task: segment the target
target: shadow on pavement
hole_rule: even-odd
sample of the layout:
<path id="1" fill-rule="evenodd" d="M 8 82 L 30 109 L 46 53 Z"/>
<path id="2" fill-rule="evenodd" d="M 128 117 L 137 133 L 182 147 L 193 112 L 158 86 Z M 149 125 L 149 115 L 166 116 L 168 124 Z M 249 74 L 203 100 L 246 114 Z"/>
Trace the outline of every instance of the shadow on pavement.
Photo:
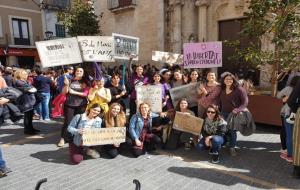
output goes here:
<path id="1" fill-rule="evenodd" d="M 213 167 L 214 166 L 223 166 L 239 173 L 240 169 L 246 171 L 241 174 L 267 182 L 273 184 L 277 184 L 286 188 L 300 189 L 300 185 L 299 180 L 292 178 L 292 165 L 279 157 L 280 153 L 279 154 L 280 144 L 278 143 L 266 142 L 244 141 L 238 141 L 237 156 L 231 157 L 227 148 L 223 147 L 220 153 L 220 163 L 215 165 L 213 164 L 207 164 Z M 174 168 L 170 168 L 170 171 L 189 177 L 198 177 L 210 181 L 226 185 L 227 182 L 222 181 L 222 179 L 218 179 L 218 176 L 211 178 L 204 176 L 205 172 L 214 172 L 220 169 L 216 169 L 188 168 L 189 169 L 182 168 L 182 171 Z M 173 151 L 166 151 L 176 156 L 180 156 L 187 162 L 208 161 L 210 162 L 211 158 L 207 151 L 202 151 L 200 152 L 194 149 L 187 151 L 183 149 Z M 255 187 L 260 187 L 261 185 L 256 186 L 256 184 L 249 184 Z M 239 182 L 243 181 L 247 181 L 240 179 Z M 224 173 L 224 170 L 219 172 Z M 208 176 L 212 176 L 211 174 Z"/>
<path id="2" fill-rule="evenodd" d="M 59 149 L 51 151 L 42 151 L 32 154 L 30 154 L 31 157 L 36 158 L 42 161 L 42 162 L 46 162 L 62 164 L 73 165 L 69 160 L 69 157 L 68 148 L 59 148 Z"/>

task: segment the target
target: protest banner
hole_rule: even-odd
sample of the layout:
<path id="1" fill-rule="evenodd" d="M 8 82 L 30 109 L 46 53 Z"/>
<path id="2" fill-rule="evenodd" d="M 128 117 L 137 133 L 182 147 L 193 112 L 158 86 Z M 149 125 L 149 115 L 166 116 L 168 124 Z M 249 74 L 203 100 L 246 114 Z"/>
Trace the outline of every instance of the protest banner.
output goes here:
<path id="1" fill-rule="evenodd" d="M 112 34 L 113 40 L 113 54 L 115 59 L 128 60 L 129 60 L 129 56 L 132 54 L 138 55 L 139 51 L 139 38 L 114 33 Z M 138 56 L 137 56 L 132 59 L 134 60 L 138 60 Z"/>
<path id="2" fill-rule="evenodd" d="M 198 91 L 200 84 L 200 82 L 196 82 L 198 83 L 192 83 L 185 85 L 173 88 L 172 88 L 169 90 L 174 107 L 176 106 L 178 102 L 181 98 L 185 98 L 187 99 L 189 103 L 189 107 L 197 106 L 198 105 L 197 101 L 199 94 L 198 96 Z"/>
<path id="3" fill-rule="evenodd" d="M 35 42 L 41 62 L 41 64 L 43 68 L 48 67 L 53 67 L 57 66 L 73 64 L 80 63 L 82 62 L 82 60 L 78 43 L 78 42 L 75 36 L 71 38 L 64 38 L 52 40 L 43 41 Z"/>
<path id="4" fill-rule="evenodd" d="M 181 112 L 176 112 L 175 118 L 173 124 L 173 129 L 174 129 L 185 132 L 190 133 L 195 135 L 199 135 L 202 129 L 203 124 L 204 120 L 200 118 L 194 116 L 190 114 Z"/>
<path id="5" fill-rule="evenodd" d="M 181 54 L 177 54 L 168 52 L 156 51 L 152 51 L 152 60 L 154 61 L 158 61 L 171 64 L 182 64 L 183 62 L 183 55 Z"/>
<path id="6" fill-rule="evenodd" d="M 119 144 L 125 142 L 126 132 L 126 127 L 115 127 L 111 128 L 86 128 L 82 136 L 82 140 L 83 146 L 93 146 L 97 145 L 114 144 Z"/>
<path id="7" fill-rule="evenodd" d="M 222 42 L 204 42 L 202 43 L 188 43 L 184 44 L 184 68 L 205 68 L 222 67 Z"/>
<path id="8" fill-rule="evenodd" d="M 141 103 L 147 103 L 150 105 L 151 109 L 151 111 L 156 112 L 162 112 L 162 88 L 161 86 L 153 85 L 147 85 L 145 86 L 139 85 L 134 89 L 136 89 L 137 97 L 137 111 L 140 104 Z"/>
<path id="9" fill-rule="evenodd" d="M 82 57 L 84 61 L 91 62 L 114 62 L 113 53 L 113 40 L 112 36 L 78 36 L 77 38 L 81 52 Z"/>

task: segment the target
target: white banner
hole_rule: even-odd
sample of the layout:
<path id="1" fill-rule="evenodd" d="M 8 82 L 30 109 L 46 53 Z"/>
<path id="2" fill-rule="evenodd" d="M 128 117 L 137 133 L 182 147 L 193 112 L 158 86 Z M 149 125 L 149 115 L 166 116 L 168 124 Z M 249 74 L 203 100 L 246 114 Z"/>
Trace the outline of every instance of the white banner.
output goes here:
<path id="1" fill-rule="evenodd" d="M 82 136 L 82 142 L 84 146 L 93 146 L 97 145 L 114 144 L 119 144 L 125 142 L 126 134 L 126 127 L 114 127 L 110 128 L 93 128 L 85 129 L 84 133 Z"/>
<path id="2" fill-rule="evenodd" d="M 154 61 L 158 61 L 171 64 L 182 64 L 183 62 L 183 55 L 181 54 L 172 53 L 168 52 L 156 51 L 152 51 L 152 60 Z"/>
<path id="3" fill-rule="evenodd" d="M 137 97 L 137 111 L 140 104 L 141 103 L 147 103 L 150 105 L 151 109 L 151 111 L 156 112 L 162 112 L 162 88 L 161 86 L 153 85 L 147 85 L 145 86 L 139 85 L 134 89 L 136 89 Z"/>
<path id="4" fill-rule="evenodd" d="M 114 45 L 114 50 L 113 54 L 115 59 L 128 60 L 130 55 L 133 54 L 138 55 L 132 60 L 138 60 L 139 46 L 139 38 L 113 33 L 112 34 Z"/>
<path id="5" fill-rule="evenodd" d="M 96 61 L 101 62 L 101 61 L 106 62 L 114 62 L 113 55 L 113 40 L 112 36 L 78 36 L 77 39 L 79 43 L 80 48 L 83 60 L 88 62 L 92 62 Z"/>
<path id="6" fill-rule="evenodd" d="M 65 38 L 52 40 L 35 42 L 38 52 L 41 61 L 42 67 L 53 67 L 57 66 L 73 64 L 80 63 L 82 62 L 82 60 L 78 43 L 78 42 L 75 36 L 71 38 Z"/>

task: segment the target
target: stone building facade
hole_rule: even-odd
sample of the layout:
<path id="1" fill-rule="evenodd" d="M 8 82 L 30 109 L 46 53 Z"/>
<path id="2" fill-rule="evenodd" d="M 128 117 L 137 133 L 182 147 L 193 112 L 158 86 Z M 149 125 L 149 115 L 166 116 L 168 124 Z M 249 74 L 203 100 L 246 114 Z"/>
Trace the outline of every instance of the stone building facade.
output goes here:
<path id="1" fill-rule="evenodd" d="M 243 14 L 248 8 L 246 0 L 150 0 L 97 0 L 95 3 L 97 13 L 102 16 L 100 24 L 103 35 L 110 35 L 114 32 L 139 37 L 140 39 L 140 54 L 139 52 L 140 63 L 153 63 L 151 60 L 151 54 L 152 50 L 173 52 L 174 53 L 183 53 L 183 43 L 193 42 L 234 40 L 240 38 L 238 34 L 241 29 L 241 21 L 244 17 Z M 229 59 L 233 52 L 233 48 L 227 47 L 223 45 L 223 67 L 218 69 L 219 74 L 226 70 L 233 72 L 243 71 L 245 75 L 248 70 L 253 70 L 256 80 L 261 75 L 259 71 L 248 64 L 240 62 L 235 62 Z M 261 79 L 255 83 L 265 86 L 269 84 L 269 79 Z M 243 39 L 243 43 L 240 48 L 247 46 L 247 39 Z"/>

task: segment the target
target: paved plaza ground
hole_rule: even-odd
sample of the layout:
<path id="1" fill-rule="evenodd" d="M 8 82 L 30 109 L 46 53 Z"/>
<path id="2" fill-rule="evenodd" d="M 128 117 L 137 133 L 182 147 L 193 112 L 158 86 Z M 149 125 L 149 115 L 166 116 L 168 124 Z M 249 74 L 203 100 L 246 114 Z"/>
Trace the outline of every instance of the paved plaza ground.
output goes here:
<path id="1" fill-rule="evenodd" d="M 0 179 L 0 190 L 30 190 L 34 189 L 36 182 L 42 178 L 47 178 L 48 182 L 44 183 L 41 188 L 45 190 L 61 190 L 68 189 L 73 190 L 77 189 L 88 190 L 132 190 L 136 188 L 132 182 L 134 178 L 140 181 L 142 190 L 187 189 L 185 190 L 201 189 L 300 189 L 300 180 L 291 177 L 292 166 L 278 156 L 280 147 L 279 138 L 279 128 L 268 126 L 258 126 L 258 129 L 254 135 L 248 137 L 238 136 L 238 156 L 234 157 L 230 157 L 228 150 L 224 148 L 221 153 L 221 161 L 218 165 L 210 163 L 210 157 L 207 152 L 198 153 L 195 149 L 187 150 L 183 148 L 175 151 L 168 151 L 160 149 L 151 154 L 145 155 L 138 158 L 133 158 L 129 148 L 125 149 L 116 159 L 109 159 L 102 150 L 100 159 L 86 159 L 79 165 L 71 165 L 68 158 L 68 147 L 58 148 L 56 145 L 59 139 L 61 122 L 50 123 L 52 124 L 35 121 L 34 125 L 41 130 L 41 134 L 29 137 L 24 135 L 22 125 L 5 125 L 0 127 L 0 141 L 2 145 L 6 161 L 13 171 L 7 176 Z"/>

